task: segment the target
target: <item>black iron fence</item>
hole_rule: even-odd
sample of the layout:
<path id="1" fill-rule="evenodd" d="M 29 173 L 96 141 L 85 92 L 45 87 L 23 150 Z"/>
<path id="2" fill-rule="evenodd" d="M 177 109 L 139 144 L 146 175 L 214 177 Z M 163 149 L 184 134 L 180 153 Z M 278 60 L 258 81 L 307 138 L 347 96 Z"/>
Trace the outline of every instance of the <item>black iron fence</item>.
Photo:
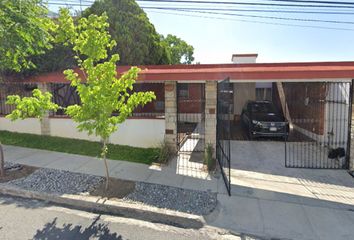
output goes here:
<path id="1" fill-rule="evenodd" d="M 283 83 L 284 87 L 288 112 L 291 120 L 290 129 L 291 133 L 295 138 L 285 143 L 285 166 L 292 168 L 340 169 L 347 169 L 349 166 L 351 121 L 352 91 L 352 82 L 314 82 L 312 83 Z"/>
<path id="2" fill-rule="evenodd" d="M 218 161 L 221 171 L 223 179 L 229 195 L 231 195 L 231 148 L 230 144 L 231 136 L 232 112 L 233 100 L 232 98 L 233 94 L 233 88 L 228 78 L 223 81 L 218 83 L 217 90 L 217 134 L 216 153 L 216 157 Z"/>
<path id="3" fill-rule="evenodd" d="M 164 90 L 164 83 L 136 83 L 134 86 L 134 91 L 152 91 L 156 94 L 156 99 L 142 107 L 143 106 L 137 107 L 133 113 L 133 117 L 150 118 L 164 118 L 165 109 Z M 37 88 L 37 84 L 33 83 L 0 83 L 0 115 L 6 115 L 10 113 L 15 107 L 5 103 L 8 95 L 18 95 L 22 97 L 26 97 L 32 96 L 32 90 Z M 80 104 L 80 99 L 76 89 L 69 84 L 59 83 L 48 83 L 49 86 L 48 89 L 53 95 L 53 102 L 64 108 L 71 105 L 76 104 Z M 56 112 L 50 112 L 50 117 L 65 117 L 67 116 L 64 109 L 60 109 Z"/>
<path id="4" fill-rule="evenodd" d="M 4 116 L 11 113 L 14 109 L 14 106 L 6 104 L 7 98 L 10 95 L 18 95 L 22 97 L 27 97 L 32 96 L 32 90 L 38 87 L 36 86 L 38 85 L 31 83 L 0 83 L 0 116 Z"/>
<path id="5" fill-rule="evenodd" d="M 80 98 L 77 92 L 75 87 L 73 87 L 69 84 L 59 83 L 51 83 L 50 85 L 50 89 L 53 96 L 53 102 L 57 104 L 62 108 L 55 112 L 51 112 L 49 116 L 60 117 L 65 117 L 66 115 L 63 108 L 65 108 L 71 105 L 77 104 L 80 105 Z"/>
<path id="6" fill-rule="evenodd" d="M 177 147 L 180 152 L 203 152 L 205 147 L 205 84 L 201 83 L 178 83 L 177 86 Z"/>

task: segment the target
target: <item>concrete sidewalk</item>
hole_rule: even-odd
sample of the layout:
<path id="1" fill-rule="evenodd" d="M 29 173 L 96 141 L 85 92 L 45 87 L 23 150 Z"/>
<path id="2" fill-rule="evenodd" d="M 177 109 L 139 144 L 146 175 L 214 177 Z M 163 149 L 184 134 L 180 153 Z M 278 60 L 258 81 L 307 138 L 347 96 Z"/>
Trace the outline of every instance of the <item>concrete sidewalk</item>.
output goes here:
<path id="1" fill-rule="evenodd" d="M 218 188 L 224 188 L 224 184 L 221 179 L 213 177 L 199 169 L 201 164 L 189 162 L 185 156 L 178 159 L 174 159 L 166 166 L 149 165 L 117 160 L 108 160 L 109 170 L 110 177 L 118 178 L 127 180 L 138 181 L 161 184 L 176 187 L 195 190 L 218 192 Z M 49 168 L 89 174 L 100 176 L 105 176 L 105 171 L 103 162 L 99 159 L 94 157 L 63 153 L 6 145 L 4 147 L 5 161 L 14 162 L 38 167 Z"/>
<path id="2" fill-rule="evenodd" d="M 220 227 L 233 230 L 237 232 L 261 236 L 266 239 L 290 239 L 313 240 L 350 240 L 354 239 L 354 212 L 349 210 L 324 207 L 312 206 L 305 204 L 301 204 L 255 198 L 236 196 L 227 197 L 229 196 L 218 194 L 219 209 L 206 218 L 208 224 L 216 227 Z"/>
<path id="3" fill-rule="evenodd" d="M 109 160 L 110 173 L 112 177 L 130 180 L 161 184 L 176 187 L 197 190 L 218 192 L 218 207 L 213 213 L 206 217 L 206 221 L 209 225 L 229 229 L 238 233 L 252 234 L 268 238 L 287 239 L 354 239 L 354 205 L 318 199 L 312 197 L 280 192 L 248 186 L 234 185 L 232 198 L 225 194 L 225 188 L 222 178 L 216 178 L 200 171 L 200 165 L 187 162 L 187 156 L 185 160 L 181 159 L 175 160 L 167 166 L 160 167 L 122 161 Z M 5 160 L 33 166 L 66 170 L 70 171 L 104 176 L 104 167 L 102 162 L 96 158 L 76 155 L 10 146 L 5 146 Z"/>

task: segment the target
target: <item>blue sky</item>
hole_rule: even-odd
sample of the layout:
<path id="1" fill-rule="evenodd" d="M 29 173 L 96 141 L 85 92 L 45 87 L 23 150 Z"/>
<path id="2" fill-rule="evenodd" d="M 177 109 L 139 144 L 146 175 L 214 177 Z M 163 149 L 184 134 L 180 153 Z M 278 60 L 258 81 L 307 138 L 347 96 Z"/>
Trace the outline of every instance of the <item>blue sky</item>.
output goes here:
<path id="1" fill-rule="evenodd" d="M 145 10 L 150 20 L 155 26 L 158 32 L 162 34 L 173 34 L 185 40 L 195 48 L 194 56 L 196 61 L 202 63 L 230 63 L 232 53 L 259 53 L 258 62 L 284 62 L 307 61 L 354 61 L 354 24 L 342 24 L 316 23 L 296 21 L 289 21 L 269 19 L 260 19 L 241 17 L 199 14 L 182 12 L 155 10 Z M 354 8 L 351 10 L 345 10 L 353 12 L 353 15 L 298 14 L 272 13 L 241 13 L 266 16 L 321 19 L 325 20 L 354 21 Z M 273 23 L 305 25 L 353 29 L 350 31 L 302 27 L 274 25 L 257 23 L 243 22 L 238 20 L 245 20 L 269 22 Z M 233 20 L 203 18 L 198 17 L 186 16 L 191 14 L 195 15 L 222 18 L 228 18 Z M 148 2 L 140 5 L 149 6 Z M 56 11 L 55 7 L 51 6 L 50 9 Z M 264 9 L 271 9 L 266 7 L 261 7 Z"/>

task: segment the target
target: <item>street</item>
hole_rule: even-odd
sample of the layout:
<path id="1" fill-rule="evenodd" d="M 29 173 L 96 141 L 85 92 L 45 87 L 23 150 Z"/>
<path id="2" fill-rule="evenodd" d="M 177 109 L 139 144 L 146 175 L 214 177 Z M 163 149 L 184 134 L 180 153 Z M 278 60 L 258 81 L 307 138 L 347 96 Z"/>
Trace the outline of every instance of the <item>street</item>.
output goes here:
<path id="1" fill-rule="evenodd" d="M 125 218 L 91 213 L 45 203 L 40 201 L 9 197 L 7 196 L 0 196 L 0 239 L 5 240 L 9 239 L 13 240 L 22 239 L 63 239 L 67 240 L 74 239 L 112 239 L 127 240 L 142 239 L 146 240 L 167 239 L 171 240 L 178 239 L 201 239 L 205 240 L 212 239 L 239 239 L 238 237 L 227 235 L 220 235 L 216 229 L 206 228 L 194 230 L 195 229 L 183 229 L 171 226 L 146 222 L 139 220 Z"/>

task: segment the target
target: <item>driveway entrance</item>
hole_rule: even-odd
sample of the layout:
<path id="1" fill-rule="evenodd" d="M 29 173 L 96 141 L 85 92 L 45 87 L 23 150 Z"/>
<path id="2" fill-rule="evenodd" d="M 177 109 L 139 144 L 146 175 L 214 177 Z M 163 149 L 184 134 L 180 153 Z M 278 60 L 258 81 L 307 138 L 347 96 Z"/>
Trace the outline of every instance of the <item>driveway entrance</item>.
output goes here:
<path id="1" fill-rule="evenodd" d="M 308 198 L 352 205 L 354 205 L 354 178 L 345 170 L 329 170 L 313 169 L 291 168 L 286 168 L 284 158 L 285 151 L 284 142 L 268 141 L 231 141 L 231 174 L 232 194 L 239 194 L 241 189 L 250 189 L 259 190 L 264 194 L 274 195 L 276 193 L 283 193 L 282 197 L 290 197 L 299 196 L 303 200 Z"/>

